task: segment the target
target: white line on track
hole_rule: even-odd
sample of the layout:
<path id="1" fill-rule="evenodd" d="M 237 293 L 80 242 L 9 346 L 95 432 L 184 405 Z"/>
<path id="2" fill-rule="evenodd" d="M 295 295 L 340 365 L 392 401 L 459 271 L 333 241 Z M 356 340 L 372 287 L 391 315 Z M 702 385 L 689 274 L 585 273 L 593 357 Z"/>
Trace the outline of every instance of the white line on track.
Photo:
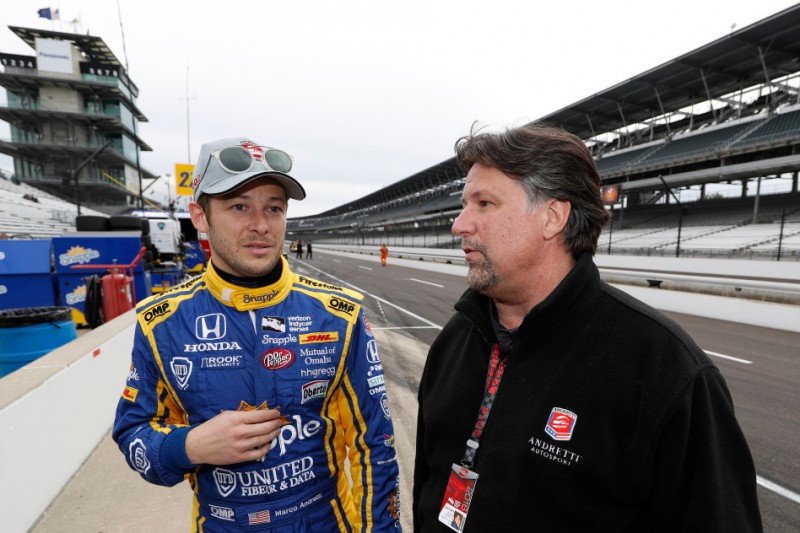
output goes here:
<path id="1" fill-rule="evenodd" d="M 371 330 L 396 330 L 419 329 L 442 329 L 437 326 L 417 326 L 395 327 L 379 327 L 371 326 Z M 36 367 L 39 368 L 41 367 Z"/>
<path id="2" fill-rule="evenodd" d="M 431 329 L 442 329 L 442 327 L 416 314 L 355 286 L 340 279 L 320 269 L 310 265 L 304 265 L 328 276 L 343 285 L 347 285 L 364 294 L 368 295 L 409 315 L 428 324 Z M 774 492 L 794 502 L 800 503 L 800 495 L 791 491 L 760 476 L 756 476 L 757 483 L 765 488 Z M 736 358 L 705 350 L 708 354 L 729 359 L 746 364 L 751 364 L 751 361 Z M 426 326 L 415 326 L 417 327 L 396 328 L 392 327 L 384 328 L 372 328 L 375 329 L 422 329 Z"/>
<path id="3" fill-rule="evenodd" d="M 337 259 L 333 259 L 334 262 L 341 263 L 342 261 Z"/>
<path id="4" fill-rule="evenodd" d="M 444 286 L 439 284 L 422 280 L 421 280 L 414 278 L 408 278 L 412 281 L 438 287 L 440 288 L 444 288 Z"/>
<path id="5" fill-rule="evenodd" d="M 359 265 L 359 268 L 367 270 L 373 270 L 372 268 L 364 266 Z"/>
<path id="6" fill-rule="evenodd" d="M 713 356 L 730 360 L 736 362 L 744 364 L 752 364 L 753 362 L 749 360 L 742 359 L 727 355 L 707 350 L 704 350 L 706 354 Z"/>
<path id="7" fill-rule="evenodd" d="M 800 504 L 800 494 L 795 493 L 760 476 L 756 476 L 757 483 L 765 488 L 774 492 L 796 503 Z"/>
<path id="8" fill-rule="evenodd" d="M 442 326 L 436 324 L 427 319 L 397 305 L 355 286 L 328 273 L 318 268 L 308 264 L 304 265 L 328 276 L 343 285 L 351 287 L 357 291 L 376 299 L 377 300 L 395 308 L 423 322 L 436 329 L 442 329 Z"/>

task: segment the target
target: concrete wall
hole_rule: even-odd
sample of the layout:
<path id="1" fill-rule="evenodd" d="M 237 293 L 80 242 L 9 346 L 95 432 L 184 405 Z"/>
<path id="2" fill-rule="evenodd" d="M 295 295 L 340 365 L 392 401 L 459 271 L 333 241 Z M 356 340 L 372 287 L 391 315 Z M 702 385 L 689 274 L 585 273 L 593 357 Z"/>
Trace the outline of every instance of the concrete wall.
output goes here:
<path id="1" fill-rule="evenodd" d="M 124 387 L 130 365 L 135 315 L 131 311 L 87 333 L 18 370 L 0 379 L 0 500 L 4 504 L 0 516 L 0 531 L 7 533 L 25 532 L 30 528 L 92 452 L 107 432 L 113 421 L 116 403 Z"/>
<path id="2" fill-rule="evenodd" d="M 95 329 L 0 380 L 0 501 L 4 503 L 4 512 L 0 513 L 0 530 L 4 533 L 23 533 L 32 526 L 99 443 L 112 425 L 115 407 L 123 389 L 129 368 L 135 317 L 132 310 L 116 319 Z M 800 307 L 765 303 L 650 288 L 619 286 L 658 309 L 685 312 L 689 309 L 695 314 L 742 322 L 800 332 Z M 774 263 L 728 260 L 696 260 L 605 256 L 596 259 L 600 267 L 653 269 L 662 272 L 705 272 L 735 276 L 751 275 L 756 268 L 760 276 L 781 279 L 800 280 L 797 263 Z M 410 266 L 438 267 L 465 270 L 461 250 L 390 249 L 393 256 L 404 255 Z M 374 247 L 365 247 L 361 252 L 380 255 Z M 437 263 L 430 260 L 430 253 L 442 254 Z M 417 258 L 427 253 L 428 257 L 421 263 Z M 315 249 L 338 247 L 315 245 Z M 444 264 L 449 259 L 454 265 Z"/>

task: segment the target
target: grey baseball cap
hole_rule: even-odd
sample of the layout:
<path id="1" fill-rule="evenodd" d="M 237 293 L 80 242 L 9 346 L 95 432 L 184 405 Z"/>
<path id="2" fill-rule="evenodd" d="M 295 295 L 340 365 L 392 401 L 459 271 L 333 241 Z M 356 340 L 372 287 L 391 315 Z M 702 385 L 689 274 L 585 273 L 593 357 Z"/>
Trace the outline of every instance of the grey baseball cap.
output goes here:
<path id="1" fill-rule="evenodd" d="M 266 176 L 275 179 L 286 191 L 288 198 L 301 201 L 307 196 L 301 184 L 288 174 L 292 165 L 292 157 L 284 151 L 259 144 L 245 137 L 231 137 L 203 144 L 194 171 L 191 186 L 194 192 L 194 201 L 198 200 L 203 194 L 215 195 L 229 192 L 257 178 Z"/>

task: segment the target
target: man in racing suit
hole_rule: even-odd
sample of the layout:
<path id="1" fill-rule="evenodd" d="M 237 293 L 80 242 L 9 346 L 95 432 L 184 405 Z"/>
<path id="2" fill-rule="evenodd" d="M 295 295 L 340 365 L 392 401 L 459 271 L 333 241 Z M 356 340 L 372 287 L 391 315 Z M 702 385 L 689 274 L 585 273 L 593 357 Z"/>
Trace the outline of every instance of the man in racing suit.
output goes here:
<path id="1" fill-rule="evenodd" d="M 172 486 L 187 478 L 194 492 L 192 531 L 399 531 L 398 468 L 382 368 L 375 342 L 362 309 L 360 293 L 292 273 L 282 254 L 287 198 L 302 199 L 306 192 L 288 173 L 291 164 L 276 158 L 276 150 L 236 139 L 227 139 L 203 145 L 194 182 L 195 200 L 190 207 L 194 225 L 208 234 L 213 255 L 205 274 L 172 290 L 139 303 L 131 369 L 117 412 L 112 435 L 132 468 L 153 484 Z M 349 460 L 349 478 L 345 470 L 345 460 Z"/>

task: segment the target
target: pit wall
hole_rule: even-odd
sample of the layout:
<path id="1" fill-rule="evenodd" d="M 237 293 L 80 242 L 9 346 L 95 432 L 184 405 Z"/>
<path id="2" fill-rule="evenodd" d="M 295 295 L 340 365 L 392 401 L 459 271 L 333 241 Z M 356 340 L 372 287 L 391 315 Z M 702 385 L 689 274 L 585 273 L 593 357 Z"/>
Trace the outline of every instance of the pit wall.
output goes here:
<path id="1" fill-rule="evenodd" d="M 5 512 L 0 513 L 0 531 L 11 533 L 28 531 L 105 436 L 113 422 L 116 403 L 122 392 L 129 371 L 135 321 L 135 312 L 130 311 L 0 379 L 0 501 L 4 502 Z"/>
<path id="2" fill-rule="evenodd" d="M 0 379 L 0 499 L 8 509 L 0 515 L 0 530 L 4 533 L 24 533 L 30 529 L 107 433 L 113 422 L 115 407 L 124 387 L 129 369 L 135 322 L 135 312 L 130 311 Z M 800 307 L 762 303 L 716 296 L 689 295 L 675 291 L 629 286 L 624 289 L 658 309 L 681 312 L 691 309 L 691 313 L 727 320 L 758 319 L 752 324 L 800 332 Z M 800 263 L 759 262 L 749 261 L 621 257 L 595 257 L 600 268 L 646 269 L 661 273 L 685 271 L 732 276 L 758 275 L 765 278 L 800 280 Z M 436 250 L 391 248 L 390 255 L 417 260 L 423 256 L 428 266 L 434 261 L 464 265 L 462 250 Z M 373 247 L 315 245 L 315 250 L 326 249 L 378 255 L 378 250 Z"/>

